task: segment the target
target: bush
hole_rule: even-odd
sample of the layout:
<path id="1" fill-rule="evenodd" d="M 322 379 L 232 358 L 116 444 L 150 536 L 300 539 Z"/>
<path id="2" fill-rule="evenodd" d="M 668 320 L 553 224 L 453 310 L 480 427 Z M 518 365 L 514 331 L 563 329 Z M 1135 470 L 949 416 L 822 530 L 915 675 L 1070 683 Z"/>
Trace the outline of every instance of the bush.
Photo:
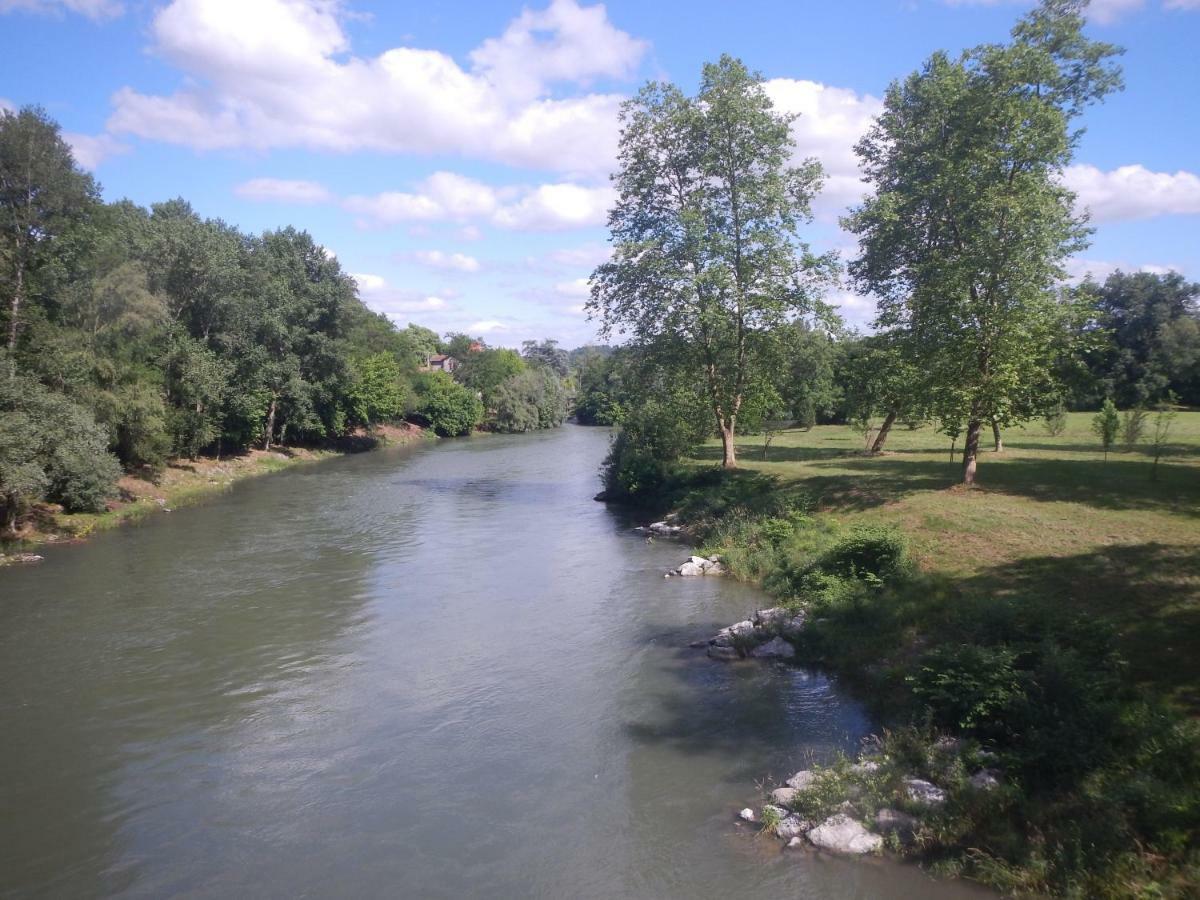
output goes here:
<path id="1" fill-rule="evenodd" d="M 483 417 L 483 404 L 476 396 L 445 373 L 436 372 L 423 377 L 418 386 L 417 414 L 440 436 L 459 436 L 468 434 Z"/>
<path id="2" fill-rule="evenodd" d="M 1066 407 L 1060 400 L 1049 409 L 1044 418 L 1044 427 L 1048 435 L 1052 437 L 1058 437 L 1064 433 L 1068 424 L 1068 415 Z"/>
<path id="3" fill-rule="evenodd" d="M 907 679 L 916 698 L 928 707 L 935 723 L 946 728 L 993 733 L 998 719 L 1020 693 L 1019 679 L 1014 669 L 1014 653 L 1006 647 L 989 648 L 972 645 L 941 646 L 924 655 L 920 662 L 916 673 Z"/>
<path id="4" fill-rule="evenodd" d="M 494 411 L 489 424 L 492 429 L 501 432 L 514 433 L 556 427 L 562 424 L 566 417 L 566 396 L 559 378 L 549 369 L 533 368 L 524 371 L 508 379 L 496 388 L 494 395 Z"/>
<path id="5" fill-rule="evenodd" d="M 823 555 L 818 562 L 819 571 L 835 576 L 884 581 L 903 574 L 909 570 L 910 564 L 904 537 L 897 529 L 885 526 L 860 526 L 854 528 Z"/>

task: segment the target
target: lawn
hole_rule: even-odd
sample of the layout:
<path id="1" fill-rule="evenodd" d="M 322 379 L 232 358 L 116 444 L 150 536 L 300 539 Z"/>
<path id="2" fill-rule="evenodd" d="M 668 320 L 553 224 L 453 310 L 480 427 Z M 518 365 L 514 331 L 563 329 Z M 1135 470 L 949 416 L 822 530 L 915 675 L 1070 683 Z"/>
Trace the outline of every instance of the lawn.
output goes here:
<path id="1" fill-rule="evenodd" d="M 1003 453 L 992 452 L 990 432 L 986 433 L 975 490 L 958 487 L 961 466 L 950 459 L 950 440 L 930 427 L 911 430 L 897 425 L 883 455 L 864 455 L 862 437 L 844 425 L 777 433 L 763 459 L 763 436 L 745 436 L 737 445 L 743 469 L 772 478 L 775 489 L 805 497 L 820 513 L 844 523 L 894 523 L 903 529 L 923 570 L 943 578 L 961 595 L 1024 595 L 1112 622 L 1135 679 L 1162 692 L 1193 712 L 1200 712 L 1200 412 L 1185 412 L 1175 419 L 1156 480 L 1151 480 L 1152 454 L 1145 442 L 1132 449 L 1116 448 L 1105 461 L 1087 413 L 1071 414 L 1066 432 L 1052 438 L 1040 422 L 1005 431 Z M 719 460 L 719 447 L 709 444 L 697 454 L 700 461 Z"/>

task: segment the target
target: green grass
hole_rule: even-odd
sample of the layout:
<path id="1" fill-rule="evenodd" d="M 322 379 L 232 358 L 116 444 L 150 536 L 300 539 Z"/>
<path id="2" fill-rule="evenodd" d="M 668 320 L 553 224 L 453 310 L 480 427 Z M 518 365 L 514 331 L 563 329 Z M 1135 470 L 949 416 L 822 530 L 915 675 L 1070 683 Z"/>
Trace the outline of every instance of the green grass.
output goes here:
<path id="1" fill-rule="evenodd" d="M 1200 412 L 1185 412 L 1176 418 L 1156 481 L 1151 481 L 1152 455 L 1148 445 L 1112 451 L 1106 462 L 1090 427 L 1091 413 L 1071 413 L 1065 433 L 1051 438 L 1039 422 L 1005 431 L 1003 453 L 992 452 L 990 432 L 986 434 L 975 490 L 960 488 L 960 463 L 950 461 L 950 440 L 931 428 L 893 430 L 883 455 L 864 455 L 862 437 L 845 426 L 825 426 L 776 434 L 763 460 L 763 436 L 746 436 L 737 443 L 743 471 L 736 477 L 749 495 L 769 493 L 774 501 L 790 497 L 816 511 L 817 518 L 842 524 L 896 524 L 907 536 L 921 570 L 942 578 L 955 596 L 1019 596 L 1044 600 L 1112 623 L 1136 681 L 1154 687 L 1193 712 L 1200 711 Z M 698 465 L 719 459 L 719 446 L 710 443 L 697 454 Z"/>

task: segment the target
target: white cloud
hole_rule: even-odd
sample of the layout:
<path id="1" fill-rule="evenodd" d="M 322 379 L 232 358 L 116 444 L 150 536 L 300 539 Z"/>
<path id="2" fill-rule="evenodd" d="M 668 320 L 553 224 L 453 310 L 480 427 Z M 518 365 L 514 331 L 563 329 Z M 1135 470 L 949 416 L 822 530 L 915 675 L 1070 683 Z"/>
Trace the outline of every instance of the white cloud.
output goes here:
<path id="1" fill-rule="evenodd" d="M 61 15 L 67 12 L 80 14 L 95 21 L 122 15 L 125 10 L 124 4 L 115 0 L 0 0 L 0 14 L 16 11 L 20 11 L 44 14 Z"/>
<path id="2" fill-rule="evenodd" d="M 796 144 L 795 161 L 815 156 L 822 163 L 827 176 L 824 188 L 814 204 L 817 213 L 823 218 L 830 219 L 845 211 L 848 206 L 858 203 L 869 189 L 862 180 L 854 146 L 870 127 L 882 108 L 882 101 L 871 95 L 806 80 L 780 78 L 767 81 L 764 87 L 778 111 L 800 115 L 792 124 L 792 133 Z"/>
<path id="3" fill-rule="evenodd" d="M 1178 271 L 1180 267 L 1172 265 L 1146 264 L 1132 264 L 1125 262 L 1095 260 L 1076 257 L 1066 261 L 1067 281 L 1076 284 L 1090 276 L 1097 281 L 1102 281 L 1117 271 L 1130 272 L 1144 272 L 1159 275 L 1164 275 L 1172 271 Z"/>
<path id="4" fill-rule="evenodd" d="M 555 250 L 550 252 L 535 262 L 543 260 L 560 266 L 592 269 L 601 264 L 611 259 L 612 249 L 610 245 L 601 243 L 588 243 L 580 246 Z"/>
<path id="5" fill-rule="evenodd" d="M 456 252 L 448 253 L 438 250 L 417 250 L 410 255 L 414 260 L 430 268 L 474 273 L 480 270 L 480 263 L 475 257 Z"/>
<path id="6" fill-rule="evenodd" d="M 62 137 L 70 146 L 75 160 L 83 169 L 94 170 L 107 158 L 129 152 L 131 148 L 110 135 L 105 134 L 95 135 L 87 135 L 78 133 L 64 132 Z"/>
<path id="7" fill-rule="evenodd" d="M 555 285 L 555 290 L 560 294 L 567 297 L 576 298 L 585 298 L 589 296 L 590 290 L 587 278 L 579 278 L 571 281 L 559 283 Z"/>
<path id="8" fill-rule="evenodd" d="M 386 192 L 374 195 L 356 195 L 346 198 L 342 206 L 361 217 L 364 225 L 392 225 L 405 222 L 451 221 L 466 224 L 471 220 L 484 221 L 506 229 L 529 231 L 551 231 L 604 224 L 614 191 L 608 187 L 586 187 L 570 183 L 546 184 L 533 187 L 495 187 L 451 172 L 437 172 L 417 184 L 412 192 Z"/>
<path id="9" fill-rule="evenodd" d="M 474 335 L 480 335 L 509 330 L 509 327 L 503 322 L 496 320 L 483 320 L 474 322 L 468 326 L 467 332 Z"/>
<path id="10" fill-rule="evenodd" d="M 0 97 L 0 112 L 17 113 L 17 106 L 10 100 L 4 97 Z"/>
<path id="11" fill-rule="evenodd" d="M 603 6 L 582 7 L 573 0 L 555 0 L 547 10 L 522 13 L 500 37 L 485 42 L 471 54 L 473 66 L 468 71 L 443 52 L 399 46 L 369 58 L 353 56 L 340 20 L 342 9 L 335 0 L 176 0 L 156 14 L 152 26 L 155 51 L 187 73 L 186 85 L 171 95 L 143 94 L 127 86 L 116 93 L 109 129 L 201 149 L 303 147 L 336 151 L 367 150 L 459 155 L 568 172 L 606 173 L 616 155 L 618 95 L 551 96 L 554 83 L 585 84 L 595 77 L 620 77 L 632 72 L 647 46 L 610 25 Z"/>
<path id="12" fill-rule="evenodd" d="M 1091 165 L 1074 165 L 1067 168 L 1064 174 L 1065 184 L 1076 193 L 1078 206 L 1091 210 L 1092 218 L 1098 222 L 1123 221 L 1166 215 L 1200 214 L 1200 176 L 1183 170 L 1173 173 L 1153 172 L 1141 165 L 1127 165 L 1107 172 Z"/>
<path id="13" fill-rule="evenodd" d="M 249 199 L 261 201 L 300 204 L 311 204 L 329 202 L 333 195 L 322 185 L 312 181 L 269 178 L 257 178 L 239 184 L 233 189 L 236 195 Z"/>
<path id="14" fill-rule="evenodd" d="M 364 273 L 354 273 L 350 276 L 357 282 L 360 295 L 369 308 L 394 318 L 412 313 L 447 311 L 449 305 L 446 299 L 442 296 L 393 287 L 385 278 L 376 274 Z"/>

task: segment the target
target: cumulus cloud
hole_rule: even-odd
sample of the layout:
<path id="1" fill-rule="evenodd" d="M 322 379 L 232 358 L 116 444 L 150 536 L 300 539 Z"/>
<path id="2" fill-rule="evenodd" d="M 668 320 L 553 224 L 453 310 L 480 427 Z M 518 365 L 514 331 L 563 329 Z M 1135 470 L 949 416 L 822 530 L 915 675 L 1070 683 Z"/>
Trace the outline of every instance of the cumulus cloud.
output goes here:
<path id="1" fill-rule="evenodd" d="M 795 161 L 815 157 L 823 164 L 827 178 L 822 192 L 814 204 L 816 213 L 822 218 L 831 219 L 862 199 L 869 189 L 861 177 L 854 146 L 870 127 L 882 109 L 882 101 L 873 96 L 812 81 L 781 78 L 766 81 L 765 88 L 777 111 L 800 115 L 792 124 L 792 134 L 796 144 Z"/>
<path id="2" fill-rule="evenodd" d="M 361 298 L 371 309 L 394 318 L 412 313 L 431 312 L 440 312 L 448 309 L 449 305 L 446 299 L 440 295 L 430 294 L 394 287 L 382 276 L 369 273 L 354 273 L 350 276 L 356 281 Z"/>
<path id="3" fill-rule="evenodd" d="M 186 84 L 173 94 L 145 94 L 127 86 L 116 93 L 109 129 L 200 149 L 302 147 L 336 151 L 367 150 L 457 155 L 566 172 L 605 173 L 616 155 L 618 95 L 602 93 L 557 96 L 555 84 L 587 85 L 595 78 L 622 77 L 633 72 L 647 46 L 611 25 L 603 6 L 581 6 L 574 0 L 554 0 L 546 10 L 523 12 L 500 37 L 485 41 L 471 55 L 472 66 L 465 70 L 450 55 L 434 50 L 398 46 L 373 57 L 354 57 L 341 23 L 342 11 L 336 0 L 175 0 L 155 15 L 151 29 L 155 52 L 187 74 Z"/>
<path id="4" fill-rule="evenodd" d="M 1077 205 L 1090 211 L 1094 221 L 1103 222 L 1143 219 L 1163 215 L 1200 214 L 1200 176 L 1183 170 L 1174 173 L 1154 172 L 1141 165 L 1127 165 L 1107 172 L 1091 165 L 1082 164 L 1068 167 L 1063 175 L 1066 185 L 1077 194 Z"/>
<path id="5" fill-rule="evenodd" d="M 586 298 L 590 295 L 590 290 L 587 278 L 579 278 L 566 282 L 562 282 L 555 285 L 555 290 L 561 295 L 572 298 Z"/>
<path id="6" fill-rule="evenodd" d="M 484 221 L 505 229 L 527 231 L 555 231 L 603 224 L 615 194 L 610 187 L 587 187 L 571 183 L 546 184 L 532 187 L 510 186 L 496 187 L 450 172 L 437 172 L 418 183 L 413 191 L 349 196 L 343 203 L 344 208 L 359 216 L 364 225 L 390 225 L 412 222 L 457 222 Z"/>
<path id="7" fill-rule="evenodd" d="M 473 273 L 479 271 L 481 266 L 477 259 L 469 255 L 455 252 L 448 253 L 440 250 L 417 250 L 410 255 L 412 259 L 423 265 L 434 269 Z"/>
<path id="8" fill-rule="evenodd" d="M 124 4 L 115 0 L 0 0 L 0 14 L 18 11 L 42 14 L 61 15 L 68 12 L 82 15 L 94 21 L 117 17 L 123 14 L 125 10 Z"/>
<path id="9" fill-rule="evenodd" d="M 0 97 L 0 112 L 15 113 L 17 112 L 17 107 L 12 101 L 4 97 Z"/>
<path id="10" fill-rule="evenodd" d="M 235 186 L 234 193 L 240 197 L 260 201 L 299 204 L 312 204 L 329 202 L 334 196 L 322 185 L 312 181 L 269 178 L 264 177 L 250 180 Z"/>
<path id="11" fill-rule="evenodd" d="M 1076 257 L 1066 261 L 1067 281 L 1074 283 L 1080 282 L 1089 277 L 1097 281 L 1102 281 L 1117 271 L 1130 272 L 1143 272 L 1159 275 L 1164 275 L 1172 271 L 1178 271 L 1179 267 L 1171 265 L 1149 264 L 1133 264 L 1122 261 L 1097 260 Z"/>
<path id="12" fill-rule="evenodd" d="M 91 135 L 69 132 L 64 132 L 62 137 L 70 146 L 76 162 L 85 169 L 94 170 L 107 158 L 129 152 L 131 148 L 109 134 Z"/>
<path id="13" fill-rule="evenodd" d="M 556 249 L 546 254 L 538 260 L 561 266 L 592 269 L 610 259 L 612 254 L 612 249 L 610 245 L 602 243 L 589 243 L 580 246 Z"/>
<path id="14" fill-rule="evenodd" d="M 502 322 L 497 320 L 482 320 L 471 323 L 467 329 L 470 334 L 477 335 L 481 335 L 509 330 L 509 326 Z"/>

